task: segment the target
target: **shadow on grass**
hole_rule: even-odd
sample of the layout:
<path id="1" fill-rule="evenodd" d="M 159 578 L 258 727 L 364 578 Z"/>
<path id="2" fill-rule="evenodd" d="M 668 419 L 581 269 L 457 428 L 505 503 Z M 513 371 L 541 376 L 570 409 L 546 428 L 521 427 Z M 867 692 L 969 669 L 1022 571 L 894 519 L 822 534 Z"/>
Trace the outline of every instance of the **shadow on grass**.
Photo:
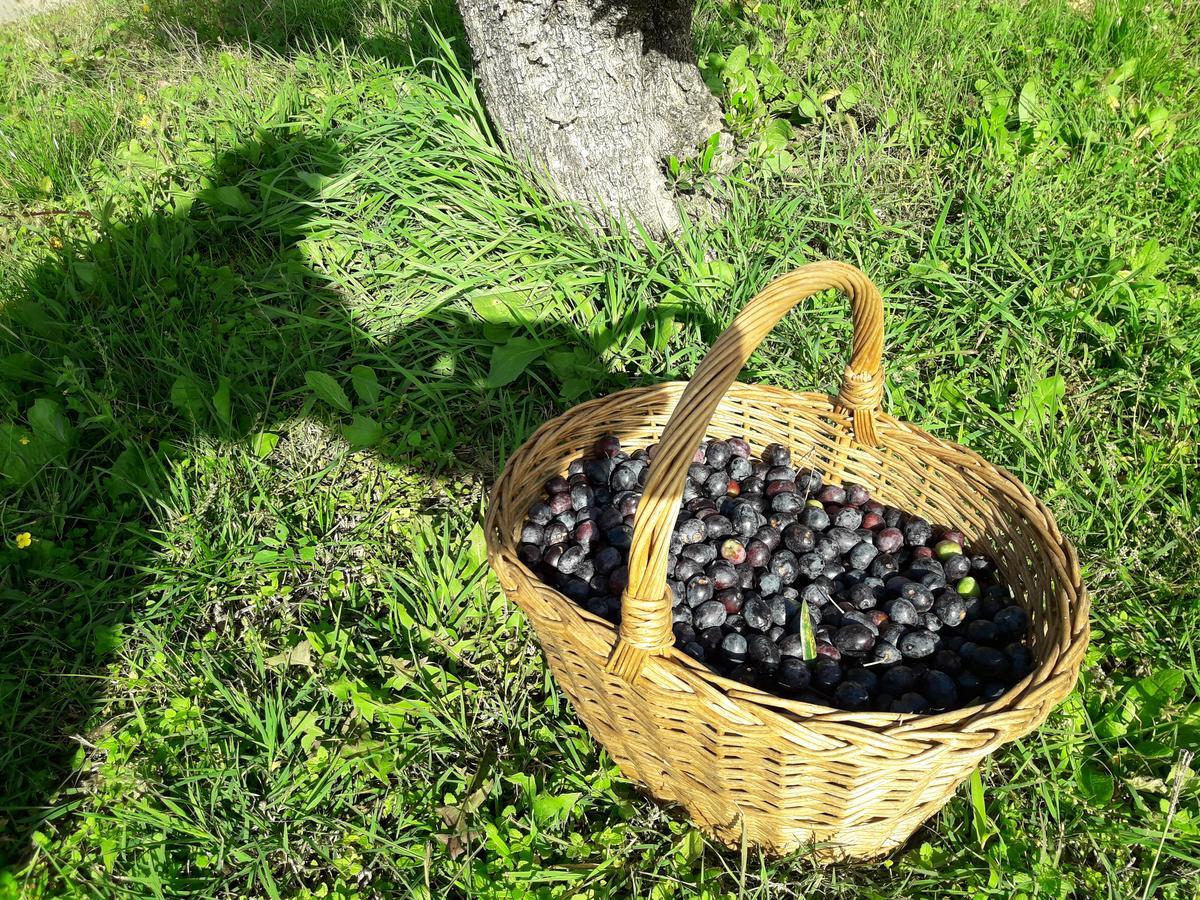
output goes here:
<path id="1" fill-rule="evenodd" d="M 393 64 L 403 65 L 435 54 L 436 47 L 429 36 L 431 28 L 451 39 L 463 70 L 469 73 L 471 60 L 454 0 L 420 0 L 408 3 L 389 3 L 384 0 L 268 0 L 258 4 L 243 0 L 215 0 L 206 3 L 193 0 L 149 0 L 144 18 L 156 40 L 169 46 L 196 42 L 204 46 L 249 46 L 270 51 L 286 58 L 300 52 L 340 45 Z"/>
<path id="2" fill-rule="evenodd" d="M 213 184 L 166 213 L 98 224 L 96 240 L 64 247 L 24 278 L 25 293 L 8 304 L 0 320 L 0 511 L 7 530 L 34 532 L 30 547 L 0 543 L 0 758 L 0 866 L 19 864 L 39 823 L 66 815 L 80 802 L 75 762 L 106 690 L 104 679 L 122 627 L 131 632 L 160 562 L 153 528 L 177 460 L 195 456 L 193 442 L 215 440 L 265 450 L 264 437 L 298 414 L 312 415 L 388 460 L 473 472 L 491 481 L 498 455 L 555 411 L 556 377 L 535 361 L 532 376 L 497 390 L 484 384 L 496 350 L 514 330 L 445 305 L 413 317 L 413 310 L 370 310 L 404 322 L 385 339 L 371 333 L 335 287 L 311 263 L 305 237 L 321 245 L 324 209 L 319 191 L 346 168 L 343 145 L 296 130 L 270 133 L 218 158 L 207 182 Z M 657 327 L 656 320 L 613 323 L 598 337 L 555 319 L 524 332 L 543 352 L 570 351 L 592 394 L 627 386 L 606 361 L 608 348 L 632 330 Z M 711 331 L 708 320 L 695 311 L 683 313 Z"/>

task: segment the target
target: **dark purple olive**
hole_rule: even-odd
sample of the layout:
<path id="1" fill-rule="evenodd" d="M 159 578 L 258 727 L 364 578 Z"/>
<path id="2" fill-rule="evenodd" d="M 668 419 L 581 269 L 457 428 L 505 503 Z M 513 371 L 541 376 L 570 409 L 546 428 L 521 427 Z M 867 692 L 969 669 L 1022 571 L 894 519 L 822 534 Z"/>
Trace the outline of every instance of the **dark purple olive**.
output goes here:
<path id="1" fill-rule="evenodd" d="M 869 693 L 865 686 L 855 681 L 844 680 L 835 688 L 833 697 L 835 704 L 844 710 L 856 711 L 865 709 L 869 703 Z"/>
<path id="2" fill-rule="evenodd" d="M 839 652 L 845 655 L 861 656 L 867 653 L 873 648 L 875 637 L 865 625 L 857 622 L 852 622 L 841 627 L 834 633 L 832 642 Z"/>
<path id="3" fill-rule="evenodd" d="M 682 582 L 686 582 L 705 571 L 703 567 L 696 561 L 688 557 L 680 557 L 675 564 L 673 571 L 674 576 Z"/>
<path id="4" fill-rule="evenodd" d="M 755 568 L 762 568 L 768 565 L 771 558 L 771 549 L 762 541 L 757 539 L 752 541 L 744 548 L 744 561 Z"/>
<path id="5" fill-rule="evenodd" d="M 568 511 L 572 508 L 572 500 L 569 490 L 553 494 L 549 497 L 546 505 L 552 514 L 556 516 Z"/>
<path id="6" fill-rule="evenodd" d="M 610 458 L 616 456 L 621 450 L 621 443 L 618 437 L 610 434 L 602 437 L 597 440 L 594 445 L 594 449 L 597 455 L 605 456 Z"/>
<path id="7" fill-rule="evenodd" d="M 784 546 L 796 554 L 811 552 L 816 545 L 816 535 L 812 527 L 798 522 L 789 525 L 784 528 L 781 535 Z"/>
<path id="8" fill-rule="evenodd" d="M 608 581 L 609 593 L 615 597 L 619 597 L 628 585 L 629 575 L 629 571 L 627 565 L 622 565 L 610 572 Z"/>
<path id="9" fill-rule="evenodd" d="M 948 647 L 937 651 L 933 660 L 933 664 L 936 668 L 941 670 L 952 676 L 956 676 L 962 672 L 962 660 L 958 653 Z"/>
<path id="10" fill-rule="evenodd" d="M 745 601 L 741 611 L 748 627 L 758 631 L 766 631 L 772 624 L 770 608 L 761 598 L 756 597 Z"/>
<path id="11" fill-rule="evenodd" d="M 870 632 L 873 637 L 877 637 L 879 630 L 870 617 L 869 613 L 857 609 L 853 609 L 843 613 L 842 618 L 842 625 L 845 626 L 854 623 L 860 624 Z"/>
<path id="12" fill-rule="evenodd" d="M 681 548 L 681 556 L 693 560 L 702 566 L 707 566 L 718 558 L 718 552 L 716 547 L 711 543 L 706 542 L 697 544 L 690 544 Z"/>
<path id="13" fill-rule="evenodd" d="M 809 686 L 811 679 L 811 673 L 807 664 L 802 660 L 794 656 L 783 656 L 775 673 L 776 680 L 784 687 L 794 691 L 803 690 Z"/>
<path id="14" fill-rule="evenodd" d="M 985 646 L 979 646 L 973 653 L 968 661 L 971 668 L 984 679 L 1000 679 L 1009 673 L 1009 658 L 1004 652 L 993 647 Z"/>
<path id="15" fill-rule="evenodd" d="M 952 590 L 947 589 L 940 594 L 934 605 L 934 611 L 938 618 L 948 627 L 957 627 L 966 619 L 967 609 L 964 599 Z"/>
<path id="16" fill-rule="evenodd" d="M 934 669 L 926 672 L 923 679 L 922 692 L 933 709 L 943 710 L 956 707 L 958 699 L 957 685 L 954 678 L 946 672 Z"/>
<path id="17" fill-rule="evenodd" d="M 733 455 L 743 458 L 749 458 L 752 454 L 751 448 L 746 440 L 741 437 L 730 437 L 727 441 L 730 450 Z"/>
<path id="18" fill-rule="evenodd" d="M 1008 658 L 1011 677 L 1016 680 L 1022 679 L 1032 672 L 1034 667 L 1034 660 L 1030 649 L 1025 645 L 1018 643 L 1011 643 L 1003 649 Z"/>
<path id="19" fill-rule="evenodd" d="M 770 571 L 776 575 L 785 583 L 790 584 L 795 580 L 800 570 L 798 560 L 794 553 L 788 550 L 778 550 L 771 557 L 769 564 Z"/>
<path id="20" fill-rule="evenodd" d="M 860 527 L 862 523 L 863 514 L 860 510 L 852 506 L 843 506 L 834 514 L 830 517 L 833 526 L 847 529 L 852 531 Z"/>
<path id="21" fill-rule="evenodd" d="M 847 562 L 852 568 L 865 570 L 871 563 L 879 553 L 878 549 L 871 543 L 864 541 L 859 543 L 852 549 L 848 553 L 846 557 Z"/>
<path id="22" fill-rule="evenodd" d="M 1028 629 L 1028 616 L 1024 609 L 1016 605 L 1010 605 L 996 613 L 993 621 L 998 634 L 1005 639 L 1011 640 L 1023 637 Z"/>
<path id="23" fill-rule="evenodd" d="M 911 659 L 919 659 L 927 657 L 933 654 L 937 647 L 937 636 L 926 630 L 917 630 L 909 633 L 900 639 L 898 648 L 905 657 Z"/>
<path id="24" fill-rule="evenodd" d="M 701 574 L 693 577 L 687 582 L 685 598 L 687 603 L 690 607 L 695 608 L 712 600 L 715 592 L 711 579 L 705 575 Z"/>
<path id="25" fill-rule="evenodd" d="M 859 543 L 861 539 L 856 532 L 848 528 L 838 526 L 834 526 L 827 531 L 825 536 L 834 542 L 840 552 L 844 553 L 850 550 Z"/>
<path id="26" fill-rule="evenodd" d="M 823 476 L 819 471 L 809 468 L 801 468 L 796 472 L 795 479 L 797 491 L 806 496 L 815 496 L 823 489 Z"/>
<path id="27" fill-rule="evenodd" d="M 837 485 L 826 485 L 817 493 L 817 498 L 820 502 L 841 505 L 845 503 L 846 494 L 844 489 Z"/>
<path id="28" fill-rule="evenodd" d="M 743 599 L 741 590 L 734 588 L 730 588 L 719 591 L 713 598 L 720 602 L 725 606 L 726 610 L 729 615 L 740 613 L 743 605 Z"/>
<path id="29" fill-rule="evenodd" d="M 880 640 L 878 640 L 873 649 L 872 654 L 873 659 L 878 663 L 887 664 L 898 663 L 903 657 L 899 650 L 894 644 Z"/>
<path id="30" fill-rule="evenodd" d="M 964 556 L 960 554 L 954 554 L 943 560 L 943 568 L 944 574 L 948 581 L 957 581 L 969 574 L 971 570 L 969 560 Z"/>
<path id="31" fill-rule="evenodd" d="M 870 495 L 866 488 L 861 485 L 855 484 L 844 484 L 846 495 L 845 503 L 851 506 L 860 507 L 870 499 Z"/>
<path id="32" fill-rule="evenodd" d="M 764 450 L 762 456 L 763 461 L 769 466 L 783 466 L 790 465 L 791 461 L 791 454 L 788 448 L 778 443 L 770 443 Z"/>
<path id="33" fill-rule="evenodd" d="M 738 575 L 734 566 L 723 560 L 716 560 L 706 568 L 706 573 L 712 581 L 714 590 L 720 591 L 736 587 L 738 582 Z"/>
<path id="34" fill-rule="evenodd" d="M 830 523 L 829 517 L 823 508 L 819 508 L 807 506 L 798 514 L 798 521 L 803 524 L 816 531 L 822 531 L 829 527 Z"/>
<path id="35" fill-rule="evenodd" d="M 960 703 L 968 702 L 978 697 L 982 684 L 978 676 L 969 671 L 965 671 L 956 678 Z"/>
<path id="36" fill-rule="evenodd" d="M 693 620 L 695 629 L 700 630 L 721 625 L 726 622 L 728 615 L 724 605 L 716 600 L 710 600 L 701 604 L 695 608 Z"/>
<path id="37" fill-rule="evenodd" d="M 633 489 L 639 482 L 640 467 L 621 465 L 615 469 L 610 477 L 609 484 L 612 491 L 619 492 Z"/>
<path id="38" fill-rule="evenodd" d="M 883 609 L 894 623 L 905 626 L 916 626 L 920 621 L 918 613 L 911 603 L 901 597 L 888 601 L 883 605 Z"/>
<path id="39" fill-rule="evenodd" d="M 980 699 L 984 702 L 991 702 L 1000 698 L 1008 690 L 1002 682 L 992 681 L 983 683 L 980 692 Z"/>
<path id="40" fill-rule="evenodd" d="M 748 639 L 748 658 L 762 670 L 772 671 L 779 663 L 781 659 L 780 650 L 772 639 L 767 634 L 751 634 Z"/>
<path id="41" fill-rule="evenodd" d="M 986 619 L 977 619 L 967 624 L 965 633 L 968 640 L 978 644 L 994 644 L 1002 638 L 1001 633 L 993 621 Z"/>
<path id="42" fill-rule="evenodd" d="M 734 632 L 725 635 L 721 643 L 721 650 L 725 657 L 730 663 L 739 664 L 746 660 L 748 649 L 747 639 L 741 635 Z"/>
<path id="43" fill-rule="evenodd" d="M 819 658 L 814 665 L 811 675 L 813 684 L 820 689 L 831 690 L 842 680 L 843 674 L 842 666 L 833 658 L 825 656 Z"/>
<path id="44" fill-rule="evenodd" d="M 904 694 L 892 703 L 890 711 L 895 713 L 912 714 L 919 714 L 927 712 L 929 705 L 927 699 L 920 694 L 913 692 L 909 692 Z"/>
<path id="45" fill-rule="evenodd" d="M 575 572 L 584 561 L 586 552 L 580 545 L 572 545 L 565 548 L 559 556 L 555 567 L 561 572 L 565 574 L 570 574 Z"/>
<path id="46" fill-rule="evenodd" d="M 624 560 L 624 556 L 617 548 L 609 546 L 603 548 L 596 554 L 594 562 L 597 572 L 606 574 L 612 571 L 622 564 Z"/>
<path id="47" fill-rule="evenodd" d="M 902 529 L 906 543 L 910 545 L 927 545 L 933 533 L 930 523 L 921 517 L 912 517 L 903 525 Z"/>
<path id="48" fill-rule="evenodd" d="M 705 523 L 701 520 L 694 518 L 683 521 L 676 530 L 684 544 L 695 544 L 706 540 L 707 536 Z"/>
<path id="49" fill-rule="evenodd" d="M 874 541 L 876 547 L 883 553 L 896 554 L 904 545 L 904 537 L 902 532 L 897 528 L 890 527 L 882 529 L 876 533 Z"/>

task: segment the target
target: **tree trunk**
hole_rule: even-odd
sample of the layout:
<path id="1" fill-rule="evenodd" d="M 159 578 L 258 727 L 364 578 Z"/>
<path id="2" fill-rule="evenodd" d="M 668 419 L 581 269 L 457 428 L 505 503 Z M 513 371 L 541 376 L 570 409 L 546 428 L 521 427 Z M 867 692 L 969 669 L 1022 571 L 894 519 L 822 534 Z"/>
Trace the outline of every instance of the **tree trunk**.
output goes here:
<path id="1" fill-rule="evenodd" d="M 459 7 L 474 54 L 484 101 L 510 152 L 549 177 L 564 198 L 578 202 L 596 215 L 636 220 L 657 236 L 679 230 L 679 212 L 664 175 L 664 157 L 685 154 L 722 127 L 721 108 L 698 72 L 691 37 L 692 0 L 461 0 Z"/>

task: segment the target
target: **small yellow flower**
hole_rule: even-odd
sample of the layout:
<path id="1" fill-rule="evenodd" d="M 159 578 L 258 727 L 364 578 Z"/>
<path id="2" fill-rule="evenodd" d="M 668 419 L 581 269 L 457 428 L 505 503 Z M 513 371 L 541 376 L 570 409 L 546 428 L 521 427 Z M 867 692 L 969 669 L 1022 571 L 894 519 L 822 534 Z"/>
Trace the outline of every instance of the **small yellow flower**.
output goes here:
<path id="1" fill-rule="evenodd" d="M 137 126 L 142 129 L 147 129 L 151 128 L 153 124 L 153 120 L 149 114 L 143 114 L 137 121 Z"/>
<path id="2" fill-rule="evenodd" d="M 16 537 L 16 545 L 18 549 L 26 549 L 32 544 L 32 535 L 28 532 L 18 533 Z"/>
<path id="3" fill-rule="evenodd" d="M 145 104 L 147 100 L 147 96 L 143 93 L 139 93 L 136 98 L 138 104 Z"/>
<path id="4" fill-rule="evenodd" d="M 27 436 L 23 436 L 19 438 L 19 442 L 22 446 L 26 446 L 30 444 L 30 440 Z"/>
<path id="5" fill-rule="evenodd" d="M 49 238 L 48 244 L 52 249 L 57 250 L 62 249 L 63 243 L 60 238 L 53 236 Z"/>

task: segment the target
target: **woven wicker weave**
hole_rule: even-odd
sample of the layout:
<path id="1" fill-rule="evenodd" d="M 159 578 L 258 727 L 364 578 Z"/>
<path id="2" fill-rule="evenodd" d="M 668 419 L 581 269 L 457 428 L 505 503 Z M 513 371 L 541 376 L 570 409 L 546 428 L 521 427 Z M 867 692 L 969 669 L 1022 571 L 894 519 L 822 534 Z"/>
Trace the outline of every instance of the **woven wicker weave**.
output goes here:
<path id="1" fill-rule="evenodd" d="M 780 853 L 809 844 L 821 858 L 866 858 L 901 845 L 922 822 L 940 808 L 986 754 L 1037 727 L 1074 686 L 1087 642 L 1089 605 L 1074 552 L 1047 509 L 1012 475 L 961 446 L 948 443 L 882 413 L 882 303 L 874 285 L 854 267 L 828 262 L 808 265 L 774 281 L 740 313 L 689 381 L 628 390 L 578 406 L 542 426 L 511 458 L 495 487 L 487 519 L 488 556 L 505 592 L 529 615 L 556 678 L 593 734 L 627 775 L 659 799 L 681 804 L 707 832 L 730 845 L 745 841 Z M 1036 670 L 995 702 L 936 715 L 845 712 L 784 699 L 723 678 L 672 647 L 670 602 L 665 589 L 668 545 L 690 460 L 702 438 L 744 436 L 756 450 L 777 441 L 833 481 L 865 483 L 878 501 L 916 512 L 931 521 L 960 524 L 970 543 L 995 559 L 1018 601 L 1028 611 Z M 517 559 L 518 536 L 527 509 L 542 496 L 544 482 L 610 432 L 630 447 L 659 443 L 636 520 L 619 631 L 542 582 Z M 838 397 L 734 383 L 754 347 L 789 309 L 813 293 L 835 287 L 851 300 L 854 325 L 853 351 Z"/>

